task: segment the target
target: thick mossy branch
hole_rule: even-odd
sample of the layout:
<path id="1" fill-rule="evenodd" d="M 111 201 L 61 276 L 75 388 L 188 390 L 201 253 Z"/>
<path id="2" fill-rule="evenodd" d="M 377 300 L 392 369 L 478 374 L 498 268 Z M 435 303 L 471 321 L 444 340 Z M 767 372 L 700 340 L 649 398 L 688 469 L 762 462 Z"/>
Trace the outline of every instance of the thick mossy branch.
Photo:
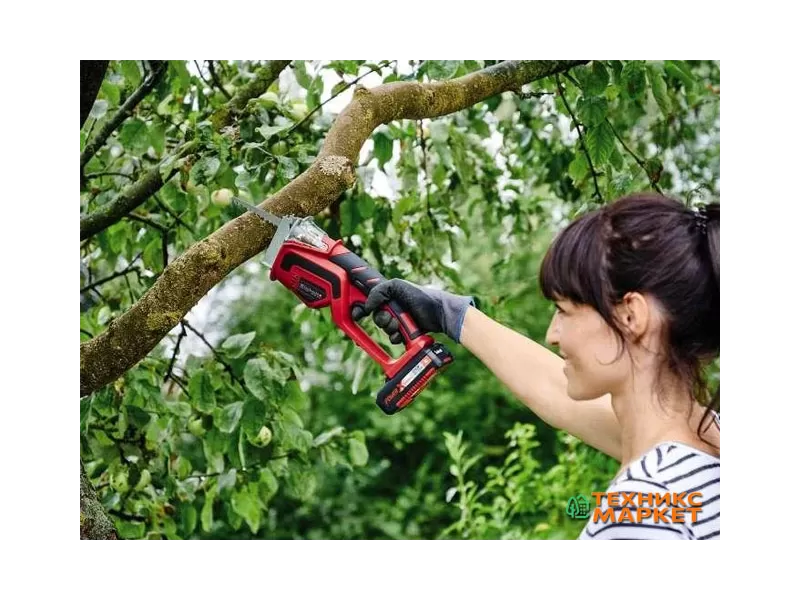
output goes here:
<path id="1" fill-rule="evenodd" d="M 117 197 L 93 212 L 81 218 L 81 240 L 84 240 L 114 224 L 131 211 L 142 204 L 165 184 L 168 178 L 163 178 L 158 165 L 144 172 L 136 182 L 122 190 Z M 291 61 L 269 61 L 257 70 L 255 78 L 238 91 L 234 98 L 216 111 L 209 119 L 217 131 L 233 122 L 235 116 L 248 100 L 262 94 Z M 194 142 L 190 141 L 173 151 L 173 157 L 190 155 Z M 168 156 L 163 162 L 170 161 Z M 194 136 L 189 132 L 189 138 Z"/>
<path id="2" fill-rule="evenodd" d="M 118 535 L 112 522 L 105 512 L 81 463 L 80 486 L 80 539 L 117 539 Z"/>
<path id="3" fill-rule="evenodd" d="M 458 111 L 504 91 L 519 89 L 522 85 L 588 61 L 509 61 L 451 81 L 425 84 L 400 82 L 382 85 L 370 90 L 358 87 L 351 102 L 332 126 L 319 157 L 307 170 L 261 205 L 274 214 L 314 215 L 328 206 L 342 193 L 355 183 L 354 163 L 364 142 L 378 125 L 392 120 L 430 118 Z M 207 292 L 232 270 L 265 248 L 274 233 L 274 228 L 253 214 L 247 213 L 226 224 L 202 241 L 194 245 L 170 265 L 139 301 L 98 336 L 81 344 L 81 395 L 87 395 L 117 378 L 147 355 L 156 345 Z"/>

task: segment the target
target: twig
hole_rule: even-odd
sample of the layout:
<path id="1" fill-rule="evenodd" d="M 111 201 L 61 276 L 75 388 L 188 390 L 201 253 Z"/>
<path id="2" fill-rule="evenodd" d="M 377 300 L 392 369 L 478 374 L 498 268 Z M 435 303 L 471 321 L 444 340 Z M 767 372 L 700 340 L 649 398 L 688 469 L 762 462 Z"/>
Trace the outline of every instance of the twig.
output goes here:
<path id="1" fill-rule="evenodd" d="M 581 125 L 576 118 L 566 99 L 558 73 L 555 76 L 558 97 L 560 97 L 572 119 L 578 133 L 580 142 L 586 156 L 593 178 L 595 189 L 595 193 L 602 203 L 603 198 L 599 188 L 597 175 L 586 145 L 583 134 L 581 130 Z"/>
<path id="2" fill-rule="evenodd" d="M 284 135 L 287 135 L 302 125 L 308 120 L 326 104 L 351 87 L 357 84 L 360 80 L 374 72 L 377 72 L 397 61 L 385 61 L 376 67 L 378 68 L 373 67 L 366 73 L 360 76 L 334 94 L 324 102 L 320 104 L 307 114 L 304 118 L 289 129 L 288 129 Z"/>
<path id="3" fill-rule="evenodd" d="M 194 235 L 194 229 L 188 225 L 176 214 L 172 210 L 167 204 L 160 199 L 157 193 L 153 195 L 153 197 L 158 206 L 168 213 L 175 221 L 181 225 Z"/>
<path id="4" fill-rule="evenodd" d="M 127 178 L 130 180 L 135 180 L 135 177 L 129 174 L 118 172 L 103 171 L 101 172 L 89 173 L 84 176 L 85 179 L 91 179 L 106 176 L 119 176 Z"/>
<path id="5" fill-rule="evenodd" d="M 127 218 L 134 221 L 140 222 L 161 232 L 167 231 L 165 227 L 151 220 L 132 213 L 126 215 L 126 219 Z"/>
<path id="6" fill-rule="evenodd" d="M 237 382 L 243 389 L 246 389 L 245 385 L 236 375 L 232 368 L 217 351 L 209 341 L 205 338 L 203 334 L 189 324 L 187 320 L 183 319 L 182 324 L 200 338 L 204 343 L 212 352 L 216 360 L 222 364 L 233 380 Z"/>
<path id="7" fill-rule="evenodd" d="M 82 329 L 80 329 L 80 331 L 81 333 L 86 335 L 90 338 L 94 338 L 93 334 L 92 334 L 86 330 Z"/>
<path id="8" fill-rule="evenodd" d="M 193 60 L 194 63 L 197 69 L 199 76 L 202 80 L 209 88 L 213 88 L 213 83 L 208 81 L 203 75 L 201 67 L 197 61 L 198 60 Z"/>
<path id="9" fill-rule="evenodd" d="M 428 175 L 427 157 L 426 146 L 424 135 L 423 123 L 421 119 L 418 121 L 419 141 L 422 152 L 422 164 L 425 183 L 425 193 L 426 211 L 432 227 L 435 231 L 435 222 L 431 212 L 429 200 L 430 198 L 430 179 Z"/>
<path id="10" fill-rule="evenodd" d="M 166 72 L 167 66 L 166 61 L 152 61 L 153 68 L 142 83 L 125 101 L 114 116 L 104 125 L 95 137 L 88 141 L 80 157 L 80 169 L 81 175 L 86 164 L 103 145 L 107 139 L 133 111 L 145 96 L 149 94 Z"/>
<path id="11" fill-rule="evenodd" d="M 170 373 L 170 374 L 169 378 L 178 385 L 188 398 L 191 399 L 191 396 L 188 390 L 180 379 L 174 373 Z"/>
<path id="12" fill-rule="evenodd" d="M 147 522 L 148 518 L 136 515 L 125 513 L 115 509 L 107 509 L 108 513 L 119 518 L 130 521 L 139 522 Z"/>
<path id="13" fill-rule="evenodd" d="M 135 304 L 135 300 L 133 292 L 132 287 L 128 278 L 129 273 L 126 273 L 124 277 L 127 286 L 129 291 L 129 295 L 131 303 L 131 305 Z"/>
<path id="14" fill-rule="evenodd" d="M 80 293 L 93 289 L 98 294 L 105 299 L 98 291 L 94 289 L 95 287 L 131 272 L 137 272 L 138 275 L 139 268 L 131 266 L 143 255 L 143 251 L 140 251 L 129 263 L 127 267 L 122 271 L 114 273 L 111 275 L 98 281 L 89 283 L 88 285 L 80 289 Z"/>
<path id="15" fill-rule="evenodd" d="M 232 98 L 231 94 L 224 88 L 221 82 L 218 77 L 215 69 L 213 60 L 208 60 L 208 65 L 211 76 L 214 83 L 217 87 L 228 100 Z"/>
<path id="16" fill-rule="evenodd" d="M 113 274 L 107 277 L 90 284 L 80 289 L 80 292 L 83 293 L 89 290 L 95 290 L 96 287 L 114 279 L 124 276 L 131 272 L 138 271 L 139 267 L 129 267 L 122 271 Z"/>
<path id="17" fill-rule="evenodd" d="M 606 123 L 611 127 L 612 131 L 625 150 L 633 157 L 636 162 L 644 171 L 651 185 L 659 194 L 664 194 L 656 182 L 653 181 L 648 172 L 644 162 L 626 145 L 622 137 L 618 133 L 608 118 L 606 118 Z"/>
<path id="18" fill-rule="evenodd" d="M 165 382 L 169 379 L 172 374 L 172 370 L 179 352 L 180 345 L 183 338 L 187 336 L 186 330 L 182 321 L 181 324 L 181 329 L 169 364 L 168 369 L 163 381 Z"/>
<path id="19" fill-rule="evenodd" d="M 216 477 L 229 474 L 228 473 L 232 470 L 237 473 L 244 472 L 251 472 L 257 470 L 258 464 L 253 467 L 238 469 L 230 469 L 220 472 L 204 474 L 191 475 L 184 479 L 180 480 L 181 482 L 193 479 L 198 479 Z M 297 452 L 287 452 L 289 453 L 271 457 L 264 461 L 268 462 L 294 456 Z"/>

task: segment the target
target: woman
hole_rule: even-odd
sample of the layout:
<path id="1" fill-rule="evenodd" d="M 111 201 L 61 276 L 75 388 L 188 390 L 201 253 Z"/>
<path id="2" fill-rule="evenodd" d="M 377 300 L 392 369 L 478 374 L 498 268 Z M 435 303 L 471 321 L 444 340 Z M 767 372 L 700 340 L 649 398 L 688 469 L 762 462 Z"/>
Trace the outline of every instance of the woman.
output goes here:
<path id="1" fill-rule="evenodd" d="M 357 319 L 371 313 L 376 324 L 390 334 L 393 343 L 402 342 L 396 320 L 379 308 L 392 298 L 402 302 L 423 330 L 445 333 L 472 352 L 534 412 L 553 427 L 563 429 L 620 461 L 622 467 L 598 505 L 606 521 L 588 521 L 580 539 L 719 539 L 720 523 L 719 396 L 709 402 L 700 367 L 719 354 L 719 255 L 720 211 L 718 202 L 692 211 L 676 200 L 656 195 L 628 196 L 577 219 L 556 237 L 542 263 L 538 281 L 545 296 L 555 303 L 555 312 L 545 340 L 558 348 L 558 355 L 481 313 L 470 296 L 459 296 L 394 279 L 374 287 Z"/>

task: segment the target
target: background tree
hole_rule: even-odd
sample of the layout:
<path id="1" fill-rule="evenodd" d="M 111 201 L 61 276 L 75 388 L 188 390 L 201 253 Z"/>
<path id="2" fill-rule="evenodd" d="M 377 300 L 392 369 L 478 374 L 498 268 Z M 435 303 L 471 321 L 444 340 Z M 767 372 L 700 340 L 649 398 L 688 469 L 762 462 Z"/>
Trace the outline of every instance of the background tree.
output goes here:
<path id="1" fill-rule="evenodd" d="M 384 61 L 114 61 L 82 71 L 81 195 L 81 537 L 249 537 L 290 538 L 575 537 L 583 523 L 565 516 L 568 497 L 602 488 L 616 462 L 545 425 L 510 395 L 473 356 L 451 343 L 457 362 L 403 413 L 387 418 L 373 403 L 383 377 L 378 367 L 333 325 L 328 312 L 307 310 L 289 291 L 271 282 L 256 257 L 270 241 L 274 228 L 230 205 L 233 193 L 260 203 L 273 212 L 308 215 L 389 277 L 400 277 L 478 296 L 487 314 L 541 342 L 552 311 L 536 288 L 537 265 L 553 233 L 570 218 L 626 193 L 651 187 L 692 203 L 716 198 L 719 192 L 719 64 L 711 61 Z M 84 124 L 85 101 L 102 70 L 105 75 Z M 395 357 L 400 353 L 370 324 L 365 325 Z M 342 112 L 328 110 L 350 97 Z"/>

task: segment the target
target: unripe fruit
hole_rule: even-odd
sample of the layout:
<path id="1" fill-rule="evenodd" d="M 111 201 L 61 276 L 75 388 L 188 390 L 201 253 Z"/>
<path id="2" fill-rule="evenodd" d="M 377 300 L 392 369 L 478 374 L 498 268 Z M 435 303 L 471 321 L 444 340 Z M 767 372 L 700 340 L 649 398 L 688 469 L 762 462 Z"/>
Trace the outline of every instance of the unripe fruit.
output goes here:
<path id="1" fill-rule="evenodd" d="M 213 203 L 219 206 L 225 206 L 229 205 L 233 196 L 233 192 L 227 188 L 223 188 L 212 192 L 211 199 Z"/>
<path id="2" fill-rule="evenodd" d="M 268 426 L 263 426 L 260 430 L 258 435 L 254 441 L 254 444 L 260 447 L 265 447 L 271 442 L 272 438 L 272 433 Z"/>

